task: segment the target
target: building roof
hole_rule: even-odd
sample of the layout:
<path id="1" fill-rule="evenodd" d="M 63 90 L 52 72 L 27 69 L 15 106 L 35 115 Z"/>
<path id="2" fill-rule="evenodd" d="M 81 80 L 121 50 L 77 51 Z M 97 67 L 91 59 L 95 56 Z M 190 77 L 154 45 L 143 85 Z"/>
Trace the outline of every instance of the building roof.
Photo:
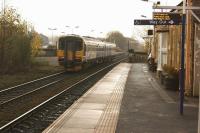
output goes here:
<path id="1" fill-rule="evenodd" d="M 200 0 L 193 0 L 192 3 L 193 6 L 200 6 Z M 194 10 L 194 12 L 200 19 L 200 10 Z M 178 11 L 179 13 L 180 10 L 173 9 L 169 12 L 174 12 Z M 176 6 L 182 6 L 183 4 L 183 2 L 181 2 Z M 195 22 L 197 22 L 195 18 L 194 21 Z"/>

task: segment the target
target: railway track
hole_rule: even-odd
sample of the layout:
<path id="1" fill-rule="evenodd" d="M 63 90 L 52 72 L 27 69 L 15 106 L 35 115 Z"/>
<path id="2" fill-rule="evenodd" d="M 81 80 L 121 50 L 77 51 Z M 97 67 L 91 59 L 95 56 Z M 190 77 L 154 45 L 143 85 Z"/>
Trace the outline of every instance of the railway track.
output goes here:
<path id="1" fill-rule="evenodd" d="M 47 87 L 55 83 L 60 81 L 67 76 L 65 72 L 60 72 L 55 74 L 54 74 L 44 77 L 28 82 L 12 87 L 5 89 L 0 91 L 0 107 L 1 107 L 6 104 L 15 100 L 18 98 L 23 97 L 23 96 L 29 94 L 27 93 L 32 93 L 32 92 L 42 88 Z"/>
<path id="2" fill-rule="evenodd" d="M 38 88 L 42 88 L 43 92 L 39 91 L 37 92 L 38 89 L 28 92 L 27 91 L 27 95 L 23 94 L 25 98 L 23 99 L 22 97 L 21 101 L 16 99 L 21 99 L 19 98 L 15 98 L 8 101 L 14 101 L 12 102 L 2 102 L 4 106 L 1 106 L 0 114 L 0 118 L 1 116 L 6 116 L 3 118 L 4 121 L 1 125 L 0 132 L 3 131 L 8 131 L 7 129 L 11 130 L 10 129 L 14 130 L 13 125 L 17 125 L 17 123 L 25 118 L 29 118 L 30 114 L 35 114 L 32 112 L 37 112 L 37 110 L 42 108 L 53 99 L 54 99 L 64 91 L 69 90 L 69 88 L 74 88 L 72 87 L 76 86 L 83 81 L 87 80 L 88 79 L 84 77 L 91 77 L 87 75 L 89 74 L 83 73 L 81 76 L 80 72 L 79 74 L 75 74 L 72 76 L 76 78 L 67 80 L 67 82 L 63 80 L 66 75 L 61 78 L 58 79 L 54 78 L 54 82 L 51 83 L 53 84 L 46 85 L 42 85 L 44 86 Z M 65 101 L 64 103 L 67 103 L 67 107 L 66 104 L 65 107 L 61 104 L 64 108 L 63 110 L 66 110 L 66 108 L 71 105 L 76 98 L 77 96 L 70 95 L 69 98 L 65 98 L 68 102 Z M 20 105 L 19 110 L 24 110 L 23 114 L 22 114 L 16 118 L 15 114 L 14 116 L 12 115 L 20 112 L 13 110 L 14 109 L 18 107 Z M 44 123 L 48 125 L 48 121 L 51 122 L 55 119 L 54 118 L 51 114 L 50 117 L 47 118 Z M 25 105 L 22 104 L 29 103 L 27 102 L 31 102 L 32 105 L 27 105 L 29 110 L 25 109 L 24 111 Z M 83 88 L 87 87 L 95 78 L 91 79 L 90 79 L 89 83 L 85 84 Z M 82 95 L 80 89 L 80 87 L 76 93 L 78 96 Z M 50 103 L 50 108 L 49 106 L 46 110 L 48 113 L 50 109 L 52 105 Z M 41 99 L 40 100 L 40 102 L 35 102 L 35 98 Z M 48 96 L 45 96 L 45 91 L 49 93 Z M 10 119 L 4 120 L 7 117 L 13 118 L 12 120 Z M 52 113 L 58 116 L 59 116 L 60 113 Z M 57 86 L 58 83 L 63 84 Z M 58 112 L 62 112 L 59 108 Z M 91 73 L 93 73 L 98 70 L 95 70 Z M 33 99 L 33 102 L 29 101 Z M 55 108 L 51 110 L 57 110 Z M 45 101 L 46 102 L 41 102 L 41 101 Z M 9 104 L 11 105 L 7 104 L 6 103 L 11 103 Z M 17 129 L 15 132 L 18 131 Z M 100 71 L 97 72 L 100 73 Z M 71 87 L 68 86 L 72 85 L 71 86 Z M 94 75 L 96 74 L 91 74 Z M 68 85 L 65 84 L 67 83 Z M 58 89 L 61 88 L 63 89 Z M 5 114 L 7 111 L 6 115 Z M 21 128 L 16 128 L 19 129 Z"/>

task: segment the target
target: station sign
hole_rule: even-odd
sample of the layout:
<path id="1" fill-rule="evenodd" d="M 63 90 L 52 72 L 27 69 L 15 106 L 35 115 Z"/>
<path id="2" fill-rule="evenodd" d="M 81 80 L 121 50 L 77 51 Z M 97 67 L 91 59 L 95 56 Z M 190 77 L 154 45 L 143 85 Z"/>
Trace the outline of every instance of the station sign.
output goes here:
<path id="1" fill-rule="evenodd" d="M 144 19 L 146 20 L 143 19 L 141 20 L 134 20 L 134 25 L 180 25 L 181 23 L 181 21 L 175 20 L 164 20 L 150 19 Z"/>
<path id="2" fill-rule="evenodd" d="M 181 23 L 182 19 L 182 14 L 178 13 L 166 12 L 153 12 L 153 19 L 156 20 L 169 20 L 180 21 Z"/>

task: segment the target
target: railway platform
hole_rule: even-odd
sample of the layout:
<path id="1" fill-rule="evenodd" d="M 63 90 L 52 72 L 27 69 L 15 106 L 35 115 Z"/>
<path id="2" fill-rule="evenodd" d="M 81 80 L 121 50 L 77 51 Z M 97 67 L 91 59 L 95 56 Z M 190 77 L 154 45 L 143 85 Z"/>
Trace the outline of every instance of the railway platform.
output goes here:
<path id="1" fill-rule="evenodd" d="M 120 133 L 197 133 L 198 109 L 198 105 L 193 102 L 185 103 L 184 107 L 185 111 L 183 116 L 179 115 L 178 108 L 179 104 L 177 100 L 172 97 L 176 97 L 177 93 L 169 93 L 160 86 L 157 82 L 155 78 L 148 71 L 146 65 L 141 63 L 137 64 L 121 63 L 112 70 L 106 75 L 68 109 L 53 123 L 45 130 L 42 132 L 47 133 L 115 133 L 113 132 Z"/>

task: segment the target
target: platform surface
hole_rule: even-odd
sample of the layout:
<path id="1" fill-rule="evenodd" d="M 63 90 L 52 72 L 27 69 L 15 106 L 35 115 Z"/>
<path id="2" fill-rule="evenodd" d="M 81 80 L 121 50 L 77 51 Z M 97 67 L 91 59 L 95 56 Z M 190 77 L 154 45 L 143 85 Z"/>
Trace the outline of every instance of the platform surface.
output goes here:
<path id="1" fill-rule="evenodd" d="M 146 64 L 133 64 L 133 65 L 129 74 L 126 85 L 122 102 L 121 107 L 120 113 L 116 130 L 116 133 L 197 133 L 198 119 L 198 103 L 196 104 L 185 99 L 184 104 L 184 116 L 180 115 L 179 110 L 179 95 L 178 91 L 174 91 L 167 89 L 163 88 L 159 83 L 160 83 L 157 78 L 153 76 L 151 72 L 149 72 Z"/>
<path id="2" fill-rule="evenodd" d="M 178 92 L 165 90 L 159 83 L 156 77 L 149 72 L 146 64 L 138 63 L 131 64 L 127 63 L 122 63 L 117 66 L 96 84 L 62 115 L 43 132 L 46 133 L 197 133 L 198 119 L 198 103 L 194 104 L 187 98 L 185 98 L 184 105 L 184 114 L 182 117 L 179 113 L 179 97 Z"/>
<path id="3" fill-rule="evenodd" d="M 62 115 L 52 124 L 43 132 L 46 133 L 95 133 L 93 132 L 100 133 L 111 133 L 115 132 L 116 127 L 120 110 L 121 101 L 123 96 L 125 86 L 128 75 L 129 72 L 132 65 L 127 63 L 122 63 L 118 65 L 106 75 L 97 83 L 85 94 L 77 101 Z"/>

